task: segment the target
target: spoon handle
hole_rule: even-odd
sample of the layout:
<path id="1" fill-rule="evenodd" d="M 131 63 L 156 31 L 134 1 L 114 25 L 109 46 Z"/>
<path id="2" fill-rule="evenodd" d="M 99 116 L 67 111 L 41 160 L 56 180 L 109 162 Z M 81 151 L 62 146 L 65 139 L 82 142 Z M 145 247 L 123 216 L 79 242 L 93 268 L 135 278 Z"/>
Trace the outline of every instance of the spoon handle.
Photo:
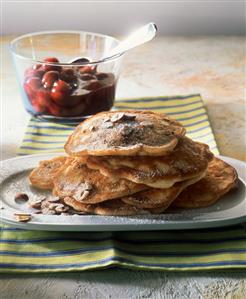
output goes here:
<path id="1" fill-rule="evenodd" d="M 127 51 L 131 49 L 147 42 L 154 38 L 156 34 L 157 30 L 157 26 L 153 23 L 150 23 L 146 25 L 135 31 L 127 38 L 114 48 L 107 54 L 107 58 Z"/>

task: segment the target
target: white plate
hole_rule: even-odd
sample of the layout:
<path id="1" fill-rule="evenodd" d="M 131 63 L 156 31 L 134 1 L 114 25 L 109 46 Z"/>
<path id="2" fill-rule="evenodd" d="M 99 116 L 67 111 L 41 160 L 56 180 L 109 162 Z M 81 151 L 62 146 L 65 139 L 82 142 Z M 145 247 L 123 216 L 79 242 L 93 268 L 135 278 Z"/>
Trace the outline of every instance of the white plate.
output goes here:
<path id="1" fill-rule="evenodd" d="M 24 204 L 17 204 L 14 199 L 17 192 L 21 192 L 28 193 L 31 197 L 35 195 L 40 195 L 48 192 L 38 191 L 30 186 L 28 182 L 28 175 L 32 168 L 36 167 L 39 161 L 52 158 L 58 154 L 49 154 L 45 155 L 32 155 L 6 160 L 2 162 L 0 180 L 1 200 L 1 204 L 4 209 L 1 209 L 2 222 L 17 227 L 34 230 L 73 231 L 108 231 L 131 230 L 155 230 L 192 229 L 223 226 L 246 222 L 246 200 L 245 195 L 246 167 L 246 163 L 230 158 L 221 156 L 220 158 L 224 160 L 236 168 L 240 177 L 239 188 L 227 194 L 224 198 L 208 208 L 194 209 L 184 209 L 174 210 L 162 215 L 145 215 L 121 217 L 111 216 L 83 215 L 59 216 L 61 215 L 45 215 L 35 214 L 28 223 L 17 222 L 14 218 L 14 212 L 20 211 L 27 212 L 31 212 L 26 203 Z"/>

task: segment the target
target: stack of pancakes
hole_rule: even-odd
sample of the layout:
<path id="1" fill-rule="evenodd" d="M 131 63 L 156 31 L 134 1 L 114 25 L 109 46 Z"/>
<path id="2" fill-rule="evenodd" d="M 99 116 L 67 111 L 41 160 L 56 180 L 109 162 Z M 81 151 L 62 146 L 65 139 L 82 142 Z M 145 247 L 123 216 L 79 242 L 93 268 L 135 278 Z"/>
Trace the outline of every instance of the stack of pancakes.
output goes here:
<path id="1" fill-rule="evenodd" d="M 180 123 L 164 115 L 148 111 L 112 111 L 100 113 L 91 117 L 79 125 L 72 134 L 65 145 L 66 157 L 57 157 L 48 161 L 41 161 L 39 166 L 30 173 L 30 183 L 39 188 L 53 190 L 53 195 L 59 197 L 62 202 L 77 211 L 93 214 L 108 215 L 158 214 L 164 212 L 169 206 L 183 208 L 204 207 L 214 203 L 234 186 L 237 180 L 237 174 L 234 168 L 221 160 L 214 157 L 206 144 L 196 142 L 185 136 L 185 129 Z"/>

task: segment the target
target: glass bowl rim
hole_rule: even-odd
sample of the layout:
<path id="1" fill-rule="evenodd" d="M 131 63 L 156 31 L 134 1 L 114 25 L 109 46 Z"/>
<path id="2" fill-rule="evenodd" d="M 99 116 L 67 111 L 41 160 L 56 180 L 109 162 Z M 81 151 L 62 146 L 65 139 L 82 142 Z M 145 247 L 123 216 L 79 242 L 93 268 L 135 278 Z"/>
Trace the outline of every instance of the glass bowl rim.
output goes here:
<path id="1" fill-rule="evenodd" d="M 40 60 L 36 60 L 29 57 L 27 57 L 17 53 L 15 49 L 15 44 L 20 40 L 28 37 L 40 35 L 54 34 L 58 33 L 60 34 L 65 33 L 84 34 L 88 34 L 100 37 L 107 38 L 111 39 L 119 43 L 120 41 L 112 36 L 103 34 L 86 31 L 72 30 L 53 30 L 51 31 L 41 31 L 25 34 L 17 37 L 10 42 L 10 49 L 12 54 L 19 58 L 30 61 L 40 64 L 47 64 L 55 66 L 72 66 L 70 65 L 78 66 L 91 65 L 95 65 L 106 62 L 115 60 L 119 58 L 125 54 L 125 52 L 124 52 L 107 57 L 103 59 L 100 59 L 96 61 L 92 61 L 88 62 L 80 63 L 73 64 L 69 63 L 61 63 L 47 62 Z"/>

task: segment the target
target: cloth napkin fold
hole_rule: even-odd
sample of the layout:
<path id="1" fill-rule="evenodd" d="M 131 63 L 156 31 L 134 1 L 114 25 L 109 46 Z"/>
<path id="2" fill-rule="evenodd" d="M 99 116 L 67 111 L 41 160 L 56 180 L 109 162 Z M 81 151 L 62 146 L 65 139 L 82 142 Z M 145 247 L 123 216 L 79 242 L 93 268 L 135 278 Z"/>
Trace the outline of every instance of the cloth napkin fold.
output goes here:
<path id="1" fill-rule="evenodd" d="M 0 243 L 0 272 L 51 272 L 78 271 L 105 268 L 115 266 L 135 269 L 154 270 L 166 270 L 183 271 L 221 269 L 246 269 L 246 230 L 241 226 L 198 230 L 118 232 L 53 232 L 25 230 L 2 225 Z M 187 135 L 196 140 L 209 144 L 212 151 L 218 155 L 218 150 L 216 144 L 202 100 L 200 95 L 149 98 L 118 100 L 115 105 L 115 109 L 146 109 L 166 113 L 183 123 L 187 130 Z M 63 152 L 63 146 L 69 134 L 73 131 L 75 123 L 54 123 L 32 118 L 28 125 L 22 145 L 19 150 L 19 155 L 53 152 Z"/>

